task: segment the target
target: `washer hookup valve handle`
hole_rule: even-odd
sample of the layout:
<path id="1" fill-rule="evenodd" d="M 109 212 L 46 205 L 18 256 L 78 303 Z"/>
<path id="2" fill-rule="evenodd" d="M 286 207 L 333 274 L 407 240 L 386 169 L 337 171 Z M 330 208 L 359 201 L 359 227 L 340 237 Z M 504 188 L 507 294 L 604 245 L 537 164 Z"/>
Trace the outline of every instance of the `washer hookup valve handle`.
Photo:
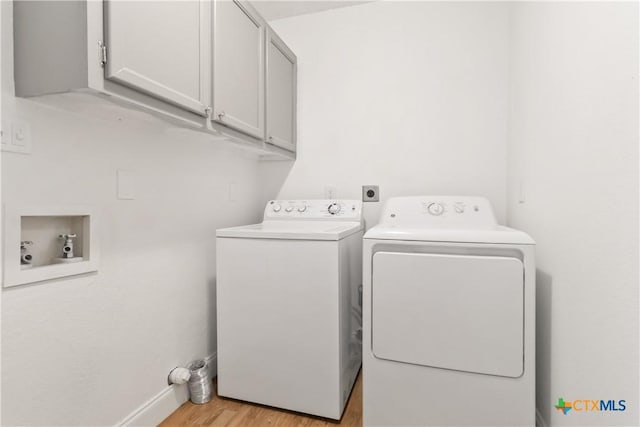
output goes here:
<path id="1" fill-rule="evenodd" d="M 73 247 L 73 241 L 72 239 L 77 237 L 77 235 L 75 234 L 62 234 L 58 236 L 59 239 L 63 239 L 64 243 L 62 249 L 63 254 L 62 257 L 65 258 L 74 258 Z"/>
<path id="2" fill-rule="evenodd" d="M 21 241 L 20 244 L 21 257 L 20 261 L 21 265 L 27 265 L 31 264 L 32 260 L 32 255 L 27 253 L 27 246 L 29 246 L 33 245 L 33 241 Z"/>

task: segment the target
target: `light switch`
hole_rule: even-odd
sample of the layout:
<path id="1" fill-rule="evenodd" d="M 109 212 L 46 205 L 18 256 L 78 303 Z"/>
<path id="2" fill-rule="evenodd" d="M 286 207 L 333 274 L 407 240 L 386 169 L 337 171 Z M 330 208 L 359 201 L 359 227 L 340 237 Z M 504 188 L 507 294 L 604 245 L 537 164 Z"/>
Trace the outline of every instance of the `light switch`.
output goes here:
<path id="1" fill-rule="evenodd" d="M 228 186 L 228 200 L 229 202 L 233 202 L 237 201 L 237 197 L 236 195 L 238 190 L 237 189 L 237 185 L 235 182 L 231 182 Z"/>
<path id="2" fill-rule="evenodd" d="M 10 123 L 10 125 L 2 130 L 2 151 L 24 154 L 31 154 L 32 148 L 30 127 L 27 121 L 15 120 Z"/>
<path id="3" fill-rule="evenodd" d="M 11 143 L 16 146 L 21 147 L 26 147 L 30 145 L 30 130 L 29 126 L 26 122 L 20 121 L 14 121 L 12 124 L 12 139 Z"/>
<path id="4" fill-rule="evenodd" d="M 121 200 L 134 200 L 136 191 L 135 190 L 135 180 L 136 182 L 135 172 L 127 170 L 117 170 L 117 198 Z"/>

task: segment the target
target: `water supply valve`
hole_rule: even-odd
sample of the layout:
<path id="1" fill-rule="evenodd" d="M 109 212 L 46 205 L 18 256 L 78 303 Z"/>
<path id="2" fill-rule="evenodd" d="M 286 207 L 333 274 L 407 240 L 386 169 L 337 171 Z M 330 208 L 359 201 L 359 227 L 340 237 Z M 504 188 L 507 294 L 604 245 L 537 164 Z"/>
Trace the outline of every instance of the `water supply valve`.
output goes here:
<path id="1" fill-rule="evenodd" d="M 33 245 L 33 241 L 21 241 L 20 244 L 20 250 L 21 254 L 20 263 L 22 265 L 30 265 L 33 259 L 32 255 L 28 253 L 28 249 L 27 246 L 29 246 Z"/>
<path id="2" fill-rule="evenodd" d="M 58 236 L 59 239 L 63 239 L 64 241 L 63 245 L 62 250 L 63 253 L 62 258 L 74 258 L 74 254 L 73 250 L 74 244 L 72 239 L 77 237 L 77 235 L 75 234 L 62 234 Z"/>

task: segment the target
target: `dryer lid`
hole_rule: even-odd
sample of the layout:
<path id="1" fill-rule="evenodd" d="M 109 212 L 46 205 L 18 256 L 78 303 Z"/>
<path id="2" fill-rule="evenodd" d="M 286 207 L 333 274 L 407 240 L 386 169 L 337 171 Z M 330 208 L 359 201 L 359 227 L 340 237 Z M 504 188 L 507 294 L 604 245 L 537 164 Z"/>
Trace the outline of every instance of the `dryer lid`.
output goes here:
<path id="1" fill-rule="evenodd" d="M 372 228 L 365 234 L 364 239 L 424 241 L 470 243 L 513 244 L 535 244 L 532 238 L 523 232 L 506 227 L 498 225 L 488 200 L 481 197 L 453 196 L 420 196 L 392 198 L 386 203 L 382 213 L 379 225 Z"/>

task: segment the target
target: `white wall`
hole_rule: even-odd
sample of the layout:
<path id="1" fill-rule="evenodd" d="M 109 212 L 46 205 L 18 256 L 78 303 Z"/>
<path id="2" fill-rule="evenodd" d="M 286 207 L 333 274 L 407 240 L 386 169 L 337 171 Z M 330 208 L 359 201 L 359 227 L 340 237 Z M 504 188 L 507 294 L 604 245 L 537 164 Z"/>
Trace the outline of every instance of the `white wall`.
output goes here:
<path id="1" fill-rule="evenodd" d="M 275 21 L 270 23 L 294 50 L 299 58 L 299 156 L 295 165 L 267 164 L 261 166 L 267 187 L 283 198 L 323 197 L 325 185 L 337 185 L 339 197 L 360 197 L 361 184 L 380 184 L 383 198 L 399 195 L 439 193 L 480 194 L 490 197 L 500 220 L 531 233 L 538 242 L 538 407 L 549 425 L 637 424 L 638 380 L 638 6 L 626 3 L 493 3 L 379 2 Z M 629 409 L 622 413 L 592 413 L 563 415 L 552 406 L 559 399 L 627 399 Z M 367 204 L 364 211 L 370 225 L 376 222 L 381 204 Z M 522 182 L 526 203 L 518 204 Z"/>
<path id="2" fill-rule="evenodd" d="M 548 425 L 638 425 L 638 153 L 639 138 L 638 105 L 638 3 L 590 2 L 546 3 L 517 3 L 512 8 L 510 38 L 510 124 L 508 213 L 510 225 L 526 230 L 537 240 L 538 306 L 537 404 Z M 560 396 L 569 401 L 576 399 L 627 399 L 629 409 L 622 413 L 592 412 L 563 414 L 552 407 Z M 520 182 L 524 184 L 525 203 L 518 204 Z"/>
<path id="3" fill-rule="evenodd" d="M 143 114 L 102 107 L 85 98 L 68 100 L 74 110 L 93 110 L 92 114 L 70 112 L 6 95 L 11 92 L 10 13 L 2 12 L 3 123 L 17 117 L 30 122 L 35 150 L 31 156 L 2 153 L 3 204 L 90 204 L 102 212 L 101 235 L 102 263 L 98 274 L 2 291 L 2 424 L 114 424 L 165 387 L 168 369 L 215 350 L 213 297 L 215 228 L 258 220 L 264 197 L 323 197 L 325 185 L 337 185 L 339 197 L 359 198 L 361 184 L 380 184 L 383 200 L 394 195 L 445 193 L 485 195 L 491 199 L 499 219 L 531 233 L 538 243 L 538 405 L 549 425 L 637 424 L 638 379 L 638 104 L 638 5 L 590 3 L 549 4 L 379 2 L 277 21 L 271 24 L 299 56 L 299 161 L 261 164 L 208 138 L 182 132 Z M 561 414 L 551 406 L 558 399 L 627 399 L 630 410 L 617 414 Z M 115 169 L 132 169 L 138 174 L 138 200 L 121 202 L 115 198 Z M 364 207 L 369 225 L 376 223 L 381 203 Z M 526 203 L 518 204 L 519 182 L 525 183 Z M 236 183 L 235 203 L 228 199 L 230 182 Z"/>
<path id="4" fill-rule="evenodd" d="M 11 12 L 4 9 L 2 26 L 3 124 L 18 118 L 29 122 L 33 141 L 33 155 L 2 154 L 2 202 L 8 205 L 27 204 L 50 206 L 93 205 L 101 215 L 100 230 L 101 264 L 98 274 L 8 289 L 2 291 L 2 425 L 113 425 L 167 387 L 166 378 L 170 368 L 215 352 L 215 228 L 253 222 L 259 219 L 264 205 L 256 160 L 207 137 L 181 131 L 148 115 L 96 104 L 92 98 L 69 97 L 69 110 L 56 109 L 31 100 L 15 99 L 12 95 L 11 32 Z M 137 200 L 116 200 L 116 169 L 134 170 L 137 175 Z M 229 201 L 229 183 L 235 183 L 235 201 Z"/>
<path id="5" fill-rule="evenodd" d="M 276 176 L 285 181 L 279 194 L 281 198 L 323 198 L 325 185 L 336 185 L 338 198 L 360 198 L 362 184 L 379 184 L 383 201 L 392 196 L 434 194 L 482 195 L 489 197 L 500 220 L 505 220 L 507 80 L 507 3 L 489 3 L 387 2 L 383 1 L 279 20 L 270 23 L 298 56 L 298 132 L 299 144 L 298 159 L 289 173 L 287 165 L 270 164 L 263 166 L 269 180 Z M 365 205 L 365 215 L 369 226 L 376 223 L 382 203 Z"/>

